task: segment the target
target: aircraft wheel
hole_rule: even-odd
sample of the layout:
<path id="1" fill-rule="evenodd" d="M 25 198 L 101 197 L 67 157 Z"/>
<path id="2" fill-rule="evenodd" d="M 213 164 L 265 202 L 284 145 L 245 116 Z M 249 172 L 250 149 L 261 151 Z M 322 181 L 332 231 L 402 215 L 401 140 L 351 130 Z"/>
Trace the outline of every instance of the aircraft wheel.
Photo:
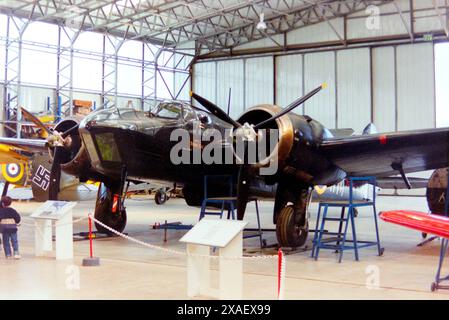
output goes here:
<path id="1" fill-rule="evenodd" d="M 125 228 L 127 221 L 127 215 L 126 210 L 122 210 L 122 212 L 118 213 L 109 213 L 99 216 L 95 215 L 95 218 L 111 228 L 119 232 L 123 232 Z M 98 232 L 110 235 L 116 235 L 116 234 L 105 228 L 97 223 L 95 223 L 95 226 Z"/>
<path id="2" fill-rule="evenodd" d="M 157 190 L 155 194 L 155 202 L 157 205 L 161 205 L 165 203 L 168 199 L 167 193 L 166 192 L 162 190 Z"/>
<path id="3" fill-rule="evenodd" d="M 127 221 L 127 216 L 125 208 L 119 212 L 115 213 L 112 212 L 112 202 L 113 196 L 111 190 L 102 184 L 101 183 L 98 193 L 96 202 L 94 218 L 95 218 L 111 228 L 119 232 L 123 231 L 126 225 Z M 115 234 L 97 223 L 95 223 L 95 226 L 98 231 L 109 235 L 113 235 Z"/>
<path id="4" fill-rule="evenodd" d="M 279 214 L 276 225 L 276 232 L 278 243 L 280 247 L 289 247 L 294 248 L 301 247 L 305 242 L 307 238 L 308 232 L 308 225 L 304 226 L 299 224 L 296 219 L 293 205 L 289 205 L 283 208 L 282 208 Z"/>
<path id="5" fill-rule="evenodd" d="M 436 291 L 437 287 L 437 285 L 434 281 L 431 285 L 431 290 L 432 292 Z"/>

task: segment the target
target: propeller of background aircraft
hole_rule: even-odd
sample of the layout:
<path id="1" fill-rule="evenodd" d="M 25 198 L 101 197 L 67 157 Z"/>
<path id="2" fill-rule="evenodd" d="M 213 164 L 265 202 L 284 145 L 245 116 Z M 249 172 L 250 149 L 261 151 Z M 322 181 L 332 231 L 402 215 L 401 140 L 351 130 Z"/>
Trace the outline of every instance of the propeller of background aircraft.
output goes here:
<path id="1" fill-rule="evenodd" d="M 47 126 L 39 120 L 36 116 L 32 114 L 24 108 L 22 107 L 20 108 L 24 118 L 29 121 L 33 123 L 39 128 L 42 130 L 41 137 L 43 138 L 47 138 L 50 134 L 51 136 L 51 132 Z"/>
<path id="2" fill-rule="evenodd" d="M 49 200 L 57 200 L 60 186 L 61 170 L 61 163 L 63 159 L 63 154 L 70 146 L 71 140 L 66 138 L 73 132 L 78 129 L 79 125 L 78 124 L 61 133 L 57 131 L 52 131 L 40 120 L 34 115 L 29 112 L 25 109 L 21 108 L 24 118 L 34 123 L 38 128 L 42 129 L 45 134 L 43 137 L 47 139 L 47 142 L 50 149 L 53 149 L 53 160 L 50 172 L 49 197 Z"/>
<path id="3" fill-rule="evenodd" d="M 279 112 L 268 119 L 256 124 L 250 124 L 246 123 L 242 124 L 233 119 L 219 107 L 205 98 L 191 92 L 191 97 L 197 101 L 205 108 L 220 119 L 232 125 L 236 136 L 240 136 L 244 142 L 244 158 L 243 162 L 240 166 L 238 174 L 237 189 L 237 201 L 236 205 L 237 209 L 237 216 L 239 220 L 243 219 L 249 196 L 249 180 L 251 177 L 250 171 L 251 167 L 248 163 L 248 141 L 252 141 L 256 140 L 258 136 L 255 130 L 259 129 L 282 116 L 290 112 L 305 102 L 321 90 L 327 87 L 326 83 L 323 84 L 314 89 L 307 94 L 293 102 Z"/>

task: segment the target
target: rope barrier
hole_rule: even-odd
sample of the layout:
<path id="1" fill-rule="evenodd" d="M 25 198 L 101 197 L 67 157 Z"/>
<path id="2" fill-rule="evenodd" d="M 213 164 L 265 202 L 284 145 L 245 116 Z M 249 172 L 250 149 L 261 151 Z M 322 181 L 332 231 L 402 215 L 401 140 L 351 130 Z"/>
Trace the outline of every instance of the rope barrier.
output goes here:
<path id="1" fill-rule="evenodd" d="M 206 255 L 194 254 L 188 254 L 187 252 L 166 248 L 159 246 L 147 243 L 120 232 L 106 225 L 100 221 L 96 219 L 89 213 L 89 218 L 96 222 L 96 223 L 100 225 L 111 232 L 123 238 L 146 247 L 157 250 L 167 253 L 177 255 L 187 256 L 187 255 L 200 258 L 219 259 L 238 260 L 242 259 L 249 260 L 261 260 L 278 259 L 278 256 L 276 255 L 252 256 L 248 257 L 239 256 L 241 257 L 223 257 Z"/>
<path id="2" fill-rule="evenodd" d="M 166 248 L 145 242 L 122 233 L 114 229 L 95 218 L 92 214 L 87 214 L 89 215 L 72 221 L 66 224 L 82 222 L 88 218 L 90 227 L 93 221 L 112 233 L 122 238 L 148 248 L 160 251 L 167 254 L 178 255 L 176 256 L 194 257 L 208 259 L 244 260 L 271 260 L 278 259 L 278 270 L 277 274 L 278 280 L 278 299 L 284 299 L 285 277 L 285 264 L 286 266 L 285 256 L 280 248 L 277 255 L 249 256 L 224 257 L 200 254 L 194 254 L 183 251 Z M 90 257 L 93 258 L 92 246 L 92 242 L 90 245 Z M 37 226 L 35 220 L 33 219 L 35 223 L 31 224 L 23 223 L 26 225 Z M 91 227 L 90 230 L 90 241 L 92 241 L 91 232 Z M 40 232 L 39 228 L 36 229 Z"/>

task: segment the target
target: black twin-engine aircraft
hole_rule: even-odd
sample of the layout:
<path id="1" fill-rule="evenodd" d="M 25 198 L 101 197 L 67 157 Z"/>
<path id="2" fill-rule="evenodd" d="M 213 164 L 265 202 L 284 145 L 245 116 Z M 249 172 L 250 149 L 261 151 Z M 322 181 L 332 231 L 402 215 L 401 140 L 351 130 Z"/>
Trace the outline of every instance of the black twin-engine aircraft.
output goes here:
<path id="1" fill-rule="evenodd" d="M 191 96 L 209 112 L 183 103 L 162 103 L 152 112 L 137 111 L 132 109 L 109 108 L 92 113 L 79 122 L 75 119 L 65 119 L 57 125 L 46 140 L 0 138 L 0 143 L 7 144 L 28 152 L 49 152 L 53 160 L 50 175 L 50 199 L 57 199 L 61 171 L 77 176 L 81 181 L 94 180 L 102 182 L 98 192 L 95 210 L 95 218 L 121 232 L 126 226 L 126 210 L 124 204 L 127 183 L 139 181 L 163 181 L 183 186 L 183 194 L 188 205 L 200 205 L 202 200 L 204 175 L 230 175 L 234 177 L 237 200 L 237 219 L 243 219 L 248 199 L 257 196 L 274 198 L 273 221 L 276 225 L 277 238 L 280 245 L 286 247 L 300 247 L 306 242 L 308 231 L 308 218 L 307 209 L 313 185 L 334 185 L 348 176 L 375 176 L 381 178 L 401 174 L 405 183 L 409 184 L 406 173 L 448 167 L 449 128 L 421 130 L 383 134 L 370 134 L 361 136 L 335 137 L 324 126 L 314 119 L 290 112 L 322 89 L 322 85 L 283 109 L 278 106 L 269 104 L 258 105 L 247 110 L 236 120 L 229 117 L 221 108 L 193 92 Z M 177 142 L 170 139 L 171 133 L 176 129 L 186 129 L 192 136 L 195 122 L 200 122 L 202 129 L 230 130 L 243 141 L 258 139 L 258 129 L 278 129 L 278 141 L 267 157 L 275 157 L 278 164 L 275 174 L 263 176 L 255 168 L 265 165 L 268 159 L 257 159 L 258 163 L 248 163 L 245 158 L 244 163 L 224 164 L 174 164 L 170 159 L 170 152 Z M 211 186 L 211 193 L 218 193 L 222 186 Z M 212 142 L 201 141 L 200 149 Z M 99 231 L 108 232 L 102 226 L 96 225 Z"/>

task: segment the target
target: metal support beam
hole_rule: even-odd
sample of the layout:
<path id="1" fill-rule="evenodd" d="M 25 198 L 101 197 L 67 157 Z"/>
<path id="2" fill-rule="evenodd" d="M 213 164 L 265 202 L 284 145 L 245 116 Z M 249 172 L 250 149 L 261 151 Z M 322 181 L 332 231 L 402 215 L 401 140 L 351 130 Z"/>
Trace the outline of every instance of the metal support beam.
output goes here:
<path id="1" fill-rule="evenodd" d="M 449 38 L 449 19 L 447 15 L 447 10 L 442 10 L 439 8 L 436 0 L 432 0 L 433 5 L 438 16 L 441 27 L 444 31 L 447 37 Z M 447 3 L 446 2 L 445 7 L 447 7 Z"/>
<path id="2" fill-rule="evenodd" d="M 125 40 L 116 38 L 109 35 L 104 35 L 103 40 L 103 48 L 102 71 L 102 82 L 101 103 L 101 107 L 104 108 L 117 107 L 118 93 L 117 87 L 118 83 L 118 53 Z"/>
<path id="3" fill-rule="evenodd" d="M 142 105 L 142 110 L 149 111 L 152 109 L 156 102 L 156 71 L 155 73 L 157 63 L 156 54 L 152 46 L 144 43 L 143 46 L 142 72 L 142 93 L 141 97 Z"/>
<path id="4" fill-rule="evenodd" d="M 73 30 L 63 26 L 59 26 L 58 35 L 57 62 L 56 96 L 56 102 L 54 114 L 61 118 L 66 115 L 73 116 L 73 76 L 74 54 L 74 45 L 80 33 L 80 30 Z M 68 48 L 64 45 L 68 43 Z"/>
<path id="5" fill-rule="evenodd" d="M 10 130 L 15 132 L 15 136 L 19 138 L 21 137 L 21 121 L 22 117 L 21 112 L 18 111 L 21 105 L 21 91 L 22 43 L 23 35 L 29 23 L 29 20 L 17 18 L 18 17 L 8 16 L 7 21 L 7 32 L 5 64 L 4 74 L 5 76 L 3 104 L 4 106 L 3 121 Z M 15 117 L 15 121 L 9 123 L 9 121 Z"/>

